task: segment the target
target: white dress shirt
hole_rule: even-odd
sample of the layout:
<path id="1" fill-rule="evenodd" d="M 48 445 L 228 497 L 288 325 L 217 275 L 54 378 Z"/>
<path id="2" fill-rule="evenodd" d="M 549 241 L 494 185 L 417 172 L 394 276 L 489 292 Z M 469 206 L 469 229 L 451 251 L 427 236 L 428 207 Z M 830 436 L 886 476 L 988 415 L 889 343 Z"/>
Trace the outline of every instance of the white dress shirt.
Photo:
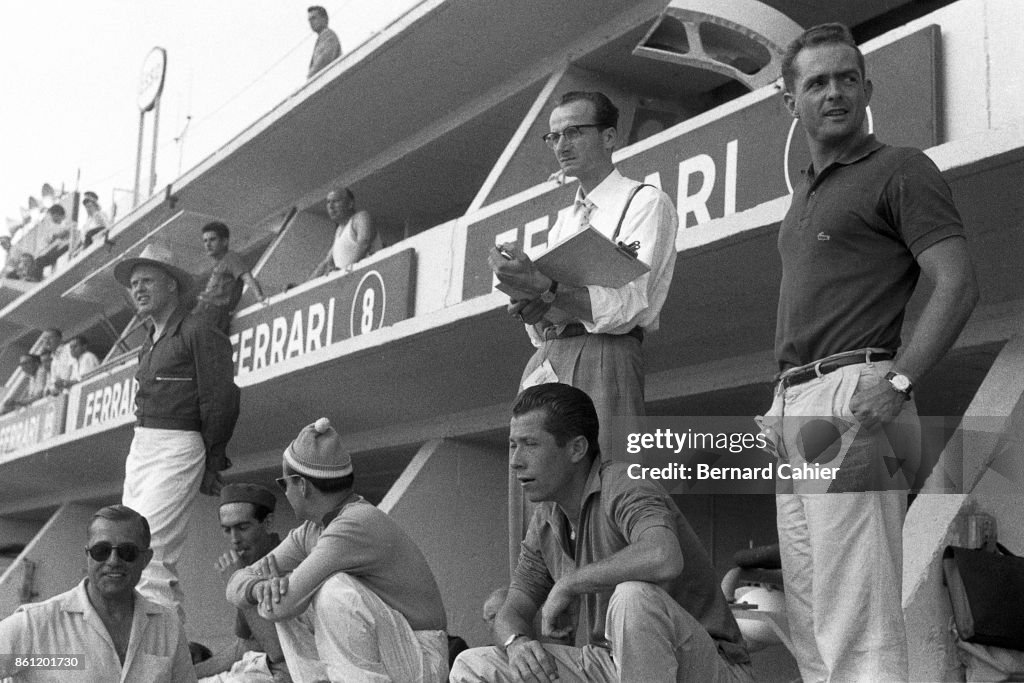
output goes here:
<path id="1" fill-rule="evenodd" d="M 658 329 L 660 312 L 668 293 L 674 271 L 676 256 L 675 242 L 678 229 L 678 215 L 669 197 L 656 187 L 645 187 L 636 194 L 629 206 L 616 241 L 626 244 L 639 243 L 638 258 L 651 268 L 650 272 L 618 288 L 588 285 L 593 321 L 581 321 L 588 333 L 625 334 L 638 326 L 649 332 Z M 585 228 L 588 224 L 611 239 L 632 189 L 642 183 L 624 177 L 615 169 L 587 195 L 578 187 L 573 209 L 562 211 L 548 235 L 547 243 L 551 245 Z M 558 309 L 552 309 L 546 317 L 551 323 L 562 324 L 570 321 Z M 540 346 L 543 340 L 534 327 L 527 325 L 527 330 L 535 346 Z"/>

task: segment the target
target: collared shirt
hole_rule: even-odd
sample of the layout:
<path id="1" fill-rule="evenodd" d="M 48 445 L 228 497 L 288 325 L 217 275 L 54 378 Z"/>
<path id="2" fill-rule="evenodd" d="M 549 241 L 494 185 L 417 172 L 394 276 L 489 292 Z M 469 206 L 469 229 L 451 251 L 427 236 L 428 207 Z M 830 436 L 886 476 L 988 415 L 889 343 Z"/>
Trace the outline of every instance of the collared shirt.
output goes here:
<path id="1" fill-rule="evenodd" d="M 124 683 L 195 682 L 196 678 L 184 631 L 175 613 L 148 600 L 136 591 L 133 618 L 128 646 L 123 667 L 107 628 L 89 600 L 86 590 L 86 578 L 74 588 L 43 602 L 22 605 L 15 613 L 0 623 L 0 677 L 12 675 L 15 683 L 109 683 L 116 680 Z M 74 655 L 84 662 L 85 669 L 73 670 L 18 668 L 7 654 L 46 655 Z"/>
<path id="2" fill-rule="evenodd" d="M 335 32 L 329 28 L 325 28 L 318 35 L 311 59 L 307 78 L 310 78 L 336 59 L 341 56 L 342 51 L 340 41 Z"/>
<path id="3" fill-rule="evenodd" d="M 225 451 L 239 413 L 239 390 L 234 382 L 231 343 L 224 333 L 194 316 L 189 316 L 186 308 L 179 306 L 169 319 L 160 338 L 154 341 L 151 332 L 142 350 L 137 371 L 136 415 L 143 426 L 201 432 L 206 449 L 207 469 L 218 471 L 228 467 Z"/>
<path id="4" fill-rule="evenodd" d="M 783 263 L 777 322 L 776 354 L 781 370 L 804 365 L 836 353 L 871 347 L 898 350 L 905 309 L 921 271 L 915 260 L 924 250 L 942 240 L 953 237 L 963 238 L 965 233 L 950 190 L 935 164 L 918 149 L 884 145 L 869 134 L 861 143 L 824 169 L 809 168 L 802 183 L 797 187 L 779 232 L 778 247 Z"/>
<path id="5" fill-rule="evenodd" d="M 413 541 L 387 514 L 353 493 L 343 503 L 341 507 L 327 515 L 321 525 L 307 521 L 291 531 L 282 543 L 270 553 L 282 574 L 290 572 L 288 591 L 270 614 L 260 611 L 262 617 L 275 621 L 295 617 L 303 612 L 323 583 L 335 573 L 342 572 L 359 579 L 387 605 L 404 616 L 413 630 L 442 630 L 446 628 L 446 614 L 438 586 L 424 556 Z M 252 566 L 235 571 L 228 584 L 226 593 L 229 602 L 240 607 L 247 604 L 251 589 L 260 579 Z"/>
<path id="6" fill-rule="evenodd" d="M 626 212 L 617 240 L 627 244 L 639 242 L 638 259 L 651 267 L 650 272 L 618 288 L 588 285 L 593 321 L 581 321 L 588 333 L 623 334 L 638 326 L 650 331 L 658 329 L 660 312 L 668 293 L 674 271 L 677 254 L 675 244 L 678 228 L 678 215 L 668 196 L 657 188 L 645 187 L 635 195 Z M 614 170 L 587 195 L 578 187 L 574 206 L 561 211 L 548 236 L 548 245 L 554 244 L 590 225 L 607 237 L 612 238 L 631 191 L 641 183 L 621 176 L 618 170 Z M 533 326 L 526 327 L 534 344 L 539 347 L 544 339 Z M 548 320 L 559 324 L 570 321 L 553 308 Z"/>
<path id="7" fill-rule="evenodd" d="M 722 593 L 708 555 L 687 521 L 664 489 L 652 482 L 628 478 L 626 463 L 596 461 L 591 468 L 584 491 L 578 529 L 573 539 L 568 520 L 556 502 L 546 502 L 536 506 L 511 580 L 511 587 L 523 591 L 538 605 L 542 605 L 557 580 L 585 566 L 605 559 L 639 540 L 644 532 L 654 527 L 665 527 L 677 536 L 685 565 L 680 575 L 663 587 L 676 602 L 700 623 L 714 640 L 723 656 L 735 664 L 749 661 L 744 641 Z M 589 638 L 589 644 L 606 647 L 605 626 L 607 612 L 613 589 L 583 595 L 580 599 L 577 633 Z"/>

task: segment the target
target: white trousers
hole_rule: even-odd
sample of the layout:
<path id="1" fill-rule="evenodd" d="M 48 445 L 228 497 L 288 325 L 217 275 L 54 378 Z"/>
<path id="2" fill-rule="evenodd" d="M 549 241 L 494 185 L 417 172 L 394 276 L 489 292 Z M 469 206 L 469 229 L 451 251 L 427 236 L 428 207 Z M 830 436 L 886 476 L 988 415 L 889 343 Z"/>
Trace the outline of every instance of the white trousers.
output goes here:
<path id="1" fill-rule="evenodd" d="M 125 477 L 122 502 L 144 516 L 150 525 L 153 559 L 143 572 L 137 588 L 146 598 L 177 609 L 180 618 L 185 619 L 181 604 L 184 595 L 178 580 L 177 564 L 183 548 L 195 498 L 202 480 L 205 461 L 205 449 L 200 432 L 137 427 L 125 465 Z"/>
<path id="2" fill-rule="evenodd" d="M 908 402 L 896 420 L 871 432 L 863 430 L 849 407 L 854 393 L 871 390 L 883 381 L 892 361 L 853 364 L 779 393 L 769 414 L 783 440 L 783 455 L 795 467 L 811 462 L 840 468 L 832 481 L 794 481 L 776 497 L 777 518 L 789 627 L 798 663 L 804 683 L 898 682 L 908 679 L 908 655 L 902 601 L 902 529 L 907 507 L 907 487 L 915 478 L 920 456 L 920 428 L 914 402 Z"/>
<path id="3" fill-rule="evenodd" d="M 340 572 L 327 579 L 314 596 L 305 612 L 294 618 L 277 622 L 278 635 L 289 671 L 295 683 L 319 683 L 325 681 L 349 683 L 441 683 L 448 678 L 448 649 L 446 632 L 439 630 L 413 631 L 403 615 L 387 606 L 376 594 L 356 578 Z"/>

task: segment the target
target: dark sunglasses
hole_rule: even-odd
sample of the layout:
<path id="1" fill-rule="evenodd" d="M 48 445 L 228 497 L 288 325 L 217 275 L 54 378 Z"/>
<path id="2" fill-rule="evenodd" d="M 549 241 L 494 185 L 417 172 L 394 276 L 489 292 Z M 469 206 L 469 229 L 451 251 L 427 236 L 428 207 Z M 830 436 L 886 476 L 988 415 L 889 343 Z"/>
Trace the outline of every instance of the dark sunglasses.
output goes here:
<path id="1" fill-rule="evenodd" d="M 105 542 L 101 542 L 86 548 L 89 555 L 94 561 L 103 562 L 108 560 L 112 552 L 116 550 L 118 556 L 123 562 L 131 563 L 135 561 L 144 550 L 132 543 L 115 545 Z"/>

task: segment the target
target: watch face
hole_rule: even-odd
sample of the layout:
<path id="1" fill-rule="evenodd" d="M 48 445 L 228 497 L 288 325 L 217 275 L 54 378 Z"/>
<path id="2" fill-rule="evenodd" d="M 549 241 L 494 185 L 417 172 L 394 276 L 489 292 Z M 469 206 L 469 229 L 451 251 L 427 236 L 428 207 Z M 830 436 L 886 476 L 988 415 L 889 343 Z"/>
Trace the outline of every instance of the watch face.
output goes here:
<path id="1" fill-rule="evenodd" d="M 899 392 L 906 393 L 911 389 L 911 382 L 906 376 L 898 374 L 893 374 L 889 379 L 892 386 Z"/>

